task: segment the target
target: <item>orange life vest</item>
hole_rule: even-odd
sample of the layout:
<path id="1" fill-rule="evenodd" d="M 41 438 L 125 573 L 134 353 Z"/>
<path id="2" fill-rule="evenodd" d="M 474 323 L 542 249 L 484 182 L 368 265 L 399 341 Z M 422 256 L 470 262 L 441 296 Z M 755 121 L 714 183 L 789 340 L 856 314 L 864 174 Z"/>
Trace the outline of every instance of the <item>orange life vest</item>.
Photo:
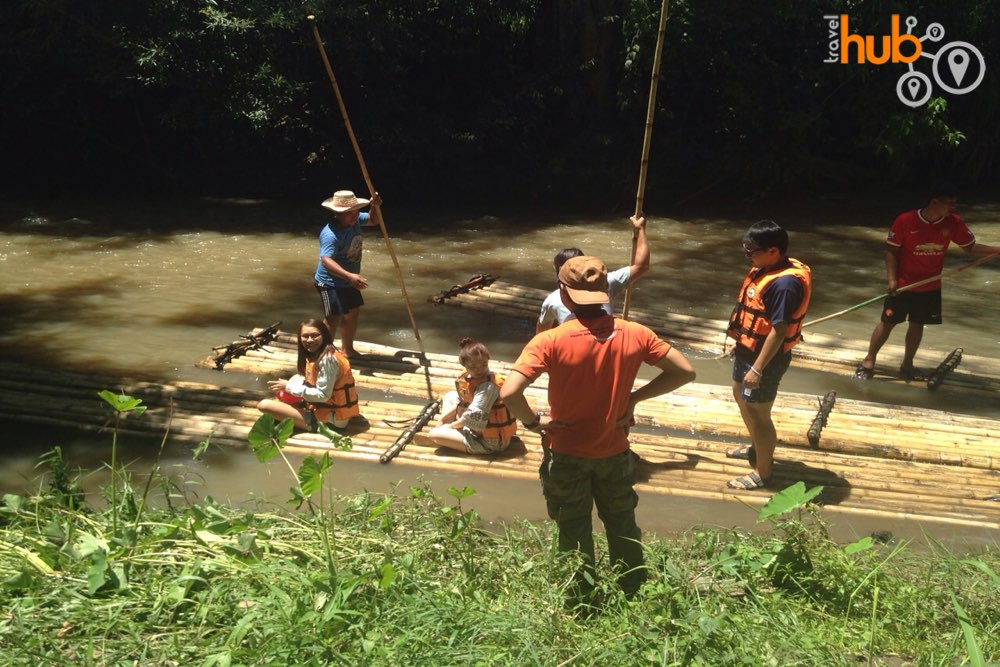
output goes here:
<path id="1" fill-rule="evenodd" d="M 802 301 L 792 315 L 783 341 L 782 352 L 789 352 L 801 339 L 802 322 L 808 308 L 811 292 L 811 273 L 809 267 L 796 259 L 788 258 L 790 265 L 776 270 L 768 270 L 751 279 L 757 269 L 752 269 L 747 275 L 740 290 L 739 300 L 731 315 L 727 331 L 727 336 L 735 339 L 738 344 L 755 352 L 759 352 L 767 336 L 773 327 L 766 313 L 763 295 L 771 283 L 778 278 L 785 276 L 793 276 L 800 280 L 803 286 L 803 294 Z"/>
<path id="2" fill-rule="evenodd" d="M 489 412 L 486 426 L 481 434 L 484 439 L 506 442 L 516 433 L 516 424 L 514 418 L 501 399 L 497 398 Z M 469 379 L 466 373 L 462 373 L 456 380 L 455 384 L 459 399 L 459 406 L 465 408 L 470 405 L 476 389 L 480 383 L 490 381 L 496 384 L 498 388 L 502 387 L 504 378 L 491 372 L 479 379 Z"/>
<path id="3" fill-rule="evenodd" d="M 330 397 L 325 403 L 310 403 L 317 419 L 321 421 L 330 421 L 331 411 L 335 420 L 345 420 L 360 414 L 354 379 L 349 362 L 340 350 L 334 350 L 334 359 L 339 367 L 339 373 Z M 304 375 L 306 382 L 315 387 L 319 371 L 319 364 L 307 360 Z"/>

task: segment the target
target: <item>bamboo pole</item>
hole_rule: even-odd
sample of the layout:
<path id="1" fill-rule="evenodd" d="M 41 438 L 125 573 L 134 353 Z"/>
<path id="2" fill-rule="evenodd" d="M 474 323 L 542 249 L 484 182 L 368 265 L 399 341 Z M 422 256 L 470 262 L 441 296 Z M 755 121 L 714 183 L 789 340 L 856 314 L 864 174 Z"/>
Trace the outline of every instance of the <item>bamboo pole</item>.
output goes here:
<path id="1" fill-rule="evenodd" d="M 984 263 L 1000 255 L 1000 250 L 991 254 L 985 255 L 974 261 L 952 270 L 943 272 L 937 275 L 917 281 L 896 290 L 894 294 L 899 294 L 936 281 L 948 276 L 956 274 Z M 879 300 L 883 299 L 893 293 L 886 292 L 843 310 L 811 321 L 806 322 L 801 326 L 805 328 L 844 315 Z"/>
<path id="2" fill-rule="evenodd" d="M 636 198 L 635 217 L 643 214 L 644 195 L 646 184 L 653 123 L 655 115 L 656 98 L 668 9 L 668 0 L 663 0 L 661 7 L 648 101 L 638 185 Z M 625 292 L 622 319 L 628 319 L 633 283 L 631 280 Z M 638 238 L 637 232 L 633 229 L 631 260 L 630 264 L 634 265 L 636 259 Z"/>
<path id="3" fill-rule="evenodd" d="M 345 127 L 354 150 L 363 176 L 369 191 L 372 201 L 371 211 L 379 227 L 395 270 L 404 302 L 418 346 L 423 353 L 424 349 L 398 260 L 395 253 L 382 216 L 379 200 L 351 124 L 343 98 L 316 23 L 315 16 L 309 14 L 308 19 L 311 25 L 313 35 L 325 69 L 333 88 Z M 428 380 L 428 398 L 432 396 Z"/>

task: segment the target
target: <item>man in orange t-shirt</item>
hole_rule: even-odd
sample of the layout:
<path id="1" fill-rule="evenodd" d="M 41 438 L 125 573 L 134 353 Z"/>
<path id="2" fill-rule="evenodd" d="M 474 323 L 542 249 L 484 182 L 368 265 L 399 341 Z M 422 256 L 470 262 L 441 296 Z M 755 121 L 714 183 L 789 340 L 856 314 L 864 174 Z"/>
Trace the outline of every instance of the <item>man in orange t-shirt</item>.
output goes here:
<path id="1" fill-rule="evenodd" d="M 629 450 L 628 433 L 636 403 L 671 391 L 694 379 L 695 373 L 685 357 L 645 326 L 609 316 L 601 307 L 608 302 L 606 267 L 597 257 L 585 256 L 569 259 L 559 271 L 560 293 L 564 304 L 577 318 L 535 336 L 522 351 L 500 393 L 511 413 L 530 431 L 542 433 L 544 459 L 539 473 L 549 516 L 558 523 L 560 551 L 580 550 L 585 558 L 584 570 L 577 574 L 572 603 L 593 603 L 595 557 L 591 515 L 595 502 L 607 533 L 610 561 L 627 596 L 635 594 L 645 578 L 640 530 L 634 518 L 638 498 L 634 490 L 635 458 Z M 549 375 L 548 398 L 551 415 L 541 416 L 529 407 L 523 391 L 546 371 Z M 646 385 L 633 391 L 633 382 L 643 362 L 663 371 Z"/>

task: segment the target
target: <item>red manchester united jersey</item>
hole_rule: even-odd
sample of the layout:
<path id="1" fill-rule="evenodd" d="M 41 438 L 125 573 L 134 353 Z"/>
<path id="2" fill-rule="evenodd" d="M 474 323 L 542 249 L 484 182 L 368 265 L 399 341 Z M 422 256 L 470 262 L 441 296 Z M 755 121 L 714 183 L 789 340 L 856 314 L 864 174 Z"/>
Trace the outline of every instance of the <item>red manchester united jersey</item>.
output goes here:
<path id="1" fill-rule="evenodd" d="M 975 243 L 975 237 L 958 215 L 951 214 L 934 223 L 929 222 L 921 216 L 919 209 L 900 214 L 895 220 L 888 233 L 887 244 L 900 248 L 897 274 L 898 288 L 942 273 L 945 252 L 952 241 L 962 248 Z M 916 288 L 914 292 L 934 291 L 941 288 L 941 281 L 937 280 Z"/>

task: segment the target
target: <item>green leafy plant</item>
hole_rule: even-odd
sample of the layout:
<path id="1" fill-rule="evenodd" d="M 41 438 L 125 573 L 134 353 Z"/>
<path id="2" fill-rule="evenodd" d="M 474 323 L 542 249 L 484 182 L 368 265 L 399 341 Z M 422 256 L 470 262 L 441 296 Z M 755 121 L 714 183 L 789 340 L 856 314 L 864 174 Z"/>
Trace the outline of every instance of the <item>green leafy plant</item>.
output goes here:
<path id="1" fill-rule="evenodd" d="M 461 544 L 463 548 L 458 549 L 466 573 L 471 576 L 475 574 L 476 568 L 474 553 L 474 541 L 477 537 L 474 529 L 480 515 L 473 509 L 464 510 L 462 506 L 462 500 L 475 495 L 476 490 L 466 485 L 461 489 L 454 487 L 449 487 L 447 491 L 450 496 L 456 499 L 456 506 L 444 508 L 443 514 L 451 523 L 451 533 L 450 538 L 457 548 Z"/>
<path id="2" fill-rule="evenodd" d="M 118 431 L 122 419 L 130 415 L 139 416 L 145 412 L 146 406 L 141 405 L 142 400 L 123 394 L 116 394 L 108 390 L 103 390 L 97 393 L 114 411 L 115 424 L 112 433 L 112 451 L 110 468 L 111 472 L 111 502 L 113 518 L 113 534 L 118 535 L 118 524 L 117 479 L 118 475 L 117 454 Z"/>
<path id="3" fill-rule="evenodd" d="M 78 510 L 84 507 L 85 496 L 78 476 L 71 476 L 68 466 L 63 455 L 61 447 L 55 445 L 50 451 L 40 457 L 36 468 L 44 466 L 48 469 L 50 477 L 49 482 L 49 489 L 60 504 L 70 510 Z"/>
<path id="4" fill-rule="evenodd" d="M 248 435 L 248 441 L 258 461 L 264 463 L 280 455 L 297 484 L 290 488 L 291 496 L 290 502 L 300 508 L 304 502 L 313 514 L 317 531 L 323 542 L 327 567 L 332 578 L 337 575 L 334 554 L 335 537 L 334 533 L 333 516 L 324 511 L 323 485 L 326 474 L 333 465 L 328 451 L 319 456 L 309 455 L 302 462 L 297 471 L 284 453 L 284 449 L 294 430 L 294 423 L 291 419 L 275 420 L 273 416 L 264 414 L 254 423 Z M 320 424 L 318 431 L 339 449 L 348 451 L 352 446 L 351 439 Z M 319 499 L 316 506 L 312 501 L 313 495 Z"/>

